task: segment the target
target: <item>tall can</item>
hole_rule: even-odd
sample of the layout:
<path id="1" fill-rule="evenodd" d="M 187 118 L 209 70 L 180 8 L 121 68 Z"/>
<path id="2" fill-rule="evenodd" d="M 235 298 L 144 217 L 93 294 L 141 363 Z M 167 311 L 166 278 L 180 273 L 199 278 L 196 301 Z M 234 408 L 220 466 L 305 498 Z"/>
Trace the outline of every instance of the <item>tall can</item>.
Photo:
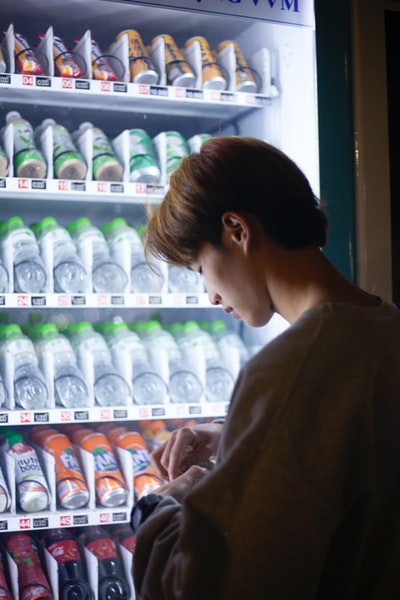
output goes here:
<path id="1" fill-rule="evenodd" d="M 147 50 L 140 35 L 136 30 L 129 29 L 121 31 L 117 36 L 115 40 L 119 40 L 126 34 L 128 41 L 128 51 L 130 74 L 130 80 L 135 83 L 153 84 L 157 84 L 159 79 L 159 75 L 148 55 Z"/>
<path id="2" fill-rule="evenodd" d="M 161 34 L 152 39 L 150 46 L 152 49 L 156 48 L 157 44 L 164 43 L 165 55 L 165 65 L 167 81 L 170 85 L 182 87 L 193 87 L 196 81 L 196 77 L 187 61 L 184 58 L 173 37 L 168 34 Z"/>
<path id="3" fill-rule="evenodd" d="M 185 49 L 190 49 L 197 43 L 200 49 L 202 85 L 203 89 L 222 90 L 226 89 L 228 83 L 226 78 L 223 73 L 221 66 L 217 63 L 206 38 L 201 36 L 195 36 L 188 39 L 185 44 Z"/>
<path id="4" fill-rule="evenodd" d="M 161 175 L 157 153 L 152 139 L 148 133 L 142 129 L 131 129 L 129 132 L 129 158 L 130 180 L 134 182 L 153 183 L 158 183 L 160 179 Z"/>
<path id="5" fill-rule="evenodd" d="M 249 67 L 240 47 L 236 41 L 228 40 L 220 43 L 216 50 L 216 56 L 218 57 L 222 50 L 230 46 L 234 53 L 236 66 L 235 73 L 235 80 L 236 90 L 240 92 L 254 93 L 257 92 L 259 85 L 259 74 Z"/>
<path id="6" fill-rule="evenodd" d="M 115 507 L 125 503 L 127 499 L 127 488 L 122 474 L 119 468 L 116 457 L 106 436 L 89 428 L 73 433 L 73 440 L 80 445 L 83 449 L 92 454 L 94 458 L 95 484 L 97 499 L 102 506 L 109 507 Z"/>
<path id="7" fill-rule="evenodd" d="M 77 509 L 87 505 L 89 498 L 89 492 L 76 454 L 72 444 L 67 435 L 47 426 L 43 426 L 43 428 L 36 428 L 31 435 L 32 440 L 54 457 L 57 495 L 60 506 L 66 509 Z"/>

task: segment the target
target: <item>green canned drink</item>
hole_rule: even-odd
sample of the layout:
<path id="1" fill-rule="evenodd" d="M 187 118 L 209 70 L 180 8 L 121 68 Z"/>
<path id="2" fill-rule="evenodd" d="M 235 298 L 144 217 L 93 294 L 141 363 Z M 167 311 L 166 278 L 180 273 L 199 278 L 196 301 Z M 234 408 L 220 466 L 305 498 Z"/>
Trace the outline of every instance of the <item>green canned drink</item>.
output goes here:
<path id="1" fill-rule="evenodd" d="M 166 143 L 166 172 L 168 179 L 174 171 L 179 167 L 184 157 L 188 155 L 190 152 L 189 146 L 185 138 L 178 131 L 165 131 Z"/>
<path id="2" fill-rule="evenodd" d="M 160 179 L 161 175 L 157 153 L 153 141 L 146 131 L 142 129 L 133 129 L 129 131 L 129 156 L 130 180 L 134 182 L 153 183 L 158 183 Z"/>

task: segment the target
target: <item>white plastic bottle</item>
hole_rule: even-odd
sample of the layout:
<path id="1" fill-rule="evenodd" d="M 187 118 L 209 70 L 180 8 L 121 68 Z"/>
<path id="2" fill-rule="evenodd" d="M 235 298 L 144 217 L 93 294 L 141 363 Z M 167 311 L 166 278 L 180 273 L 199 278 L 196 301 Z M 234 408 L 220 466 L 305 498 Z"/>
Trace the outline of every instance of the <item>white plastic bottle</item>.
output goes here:
<path id="1" fill-rule="evenodd" d="M 128 280 L 127 276 L 124 270 L 115 260 L 111 258 L 110 251 L 106 240 L 102 232 L 99 228 L 94 226 L 88 218 L 83 217 L 68 225 L 67 229 L 77 246 L 78 253 L 86 267 L 91 266 L 93 290 L 98 293 L 124 293 Z"/>
<path id="2" fill-rule="evenodd" d="M 39 364 L 48 381 L 50 389 L 54 388 L 54 395 L 56 403 L 67 408 L 78 408 L 88 406 L 88 389 L 83 375 L 77 365 L 77 359 L 70 342 L 64 335 L 60 334 L 56 326 L 51 323 L 37 325 L 33 328 L 32 333 L 34 344 L 39 360 Z"/>
<path id="3" fill-rule="evenodd" d="M 189 364 L 193 364 L 193 361 L 199 361 L 204 362 L 206 387 L 205 392 L 207 401 L 212 402 L 225 402 L 229 401 L 233 389 L 234 379 L 230 371 L 223 365 L 217 348 L 213 340 L 209 334 L 201 329 L 197 322 L 193 321 L 189 321 L 182 326 L 179 324 L 171 326 L 171 332 L 175 337 L 185 359 Z"/>
<path id="4" fill-rule="evenodd" d="M 44 264 L 40 255 L 39 246 L 32 229 L 28 228 L 20 217 L 16 216 L 0 224 L 0 236 L 3 260 L 6 264 L 9 262 L 13 265 L 14 283 L 14 291 L 25 293 L 38 293 L 44 291 L 47 279 L 47 275 Z"/>
<path id="5" fill-rule="evenodd" d="M 158 365 L 165 378 L 168 383 L 168 389 L 171 402 L 176 403 L 196 403 L 200 401 L 204 391 L 200 380 L 196 374 L 186 366 L 179 347 L 171 333 L 164 329 L 157 320 L 153 320 L 139 324 L 138 333 L 142 338 L 154 365 Z"/>
<path id="6" fill-rule="evenodd" d="M 168 291 L 176 293 L 199 293 L 204 292 L 204 283 L 200 274 L 193 270 L 184 267 L 180 267 L 173 265 L 169 265 L 168 270 Z"/>
<path id="7" fill-rule="evenodd" d="M 8 272 L 4 264 L 0 258 L 0 293 L 4 293 L 8 291 L 9 277 Z"/>
<path id="8" fill-rule="evenodd" d="M 21 407 L 28 410 L 41 409 L 47 407 L 48 403 L 48 389 L 43 375 L 38 366 L 38 359 L 32 342 L 22 331 L 19 325 L 15 324 L 5 325 L 0 328 L 0 361 L 1 371 L 4 381 L 9 380 L 13 386 L 15 402 Z"/>
<path id="9" fill-rule="evenodd" d="M 12 430 L 7 430 L 2 434 L 5 439 L 4 448 L 7 454 L 14 460 L 15 468 L 15 478 L 18 506 L 24 512 L 37 512 L 45 510 L 49 507 L 50 501 L 50 491 L 42 468 L 35 449 L 25 441 L 23 437 Z"/>
<path id="10" fill-rule="evenodd" d="M 97 326 L 103 334 L 111 351 L 114 363 L 119 373 L 124 376 L 125 380 L 130 382 L 134 402 L 141 405 L 161 404 L 165 403 L 167 396 L 167 386 L 165 382 L 151 365 L 145 348 L 140 338 L 135 332 L 130 330 L 126 323 L 121 322 L 119 323 L 101 323 Z"/>
<path id="11" fill-rule="evenodd" d="M 104 338 L 99 332 L 95 331 L 90 322 L 83 322 L 70 324 L 67 328 L 65 332 L 70 340 L 78 360 L 78 364 L 85 376 L 85 380 L 89 383 L 93 382 L 93 391 L 95 399 L 98 405 L 105 406 L 116 406 L 127 405 L 131 401 L 129 385 L 125 379 L 118 373 L 113 364 L 110 350 Z"/>
<path id="12" fill-rule="evenodd" d="M 115 261 L 123 267 L 125 271 L 130 274 L 130 291 L 137 293 L 159 293 L 162 289 L 164 278 L 159 270 L 155 265 L 153 270 L 145 260 L 143 244 L 139 234 L 134 228 L 129 225 L 125 219 L 121 218 L 117 218 L 101 227 L 109 246 L 111 254 Z"/>
<path id="13" fill-rule="evenodd" d="M 82 262 L 77 253 L 75 244 L 66 228 L 59 225 L 55 218 L 51 217 L 45 217 L 39 224 L 30 225 L 39 243 L 42 257 L 52 270 L 53 274 L 53 286 L 55 292 L 78 293 L 86 291 L 87 287 L 87 272 Z"/>
<path id="14" fill-rule="evenodd" d="M 249 351 L 239 334 L 228 328 L 227 324 L 222 320 L 217 320 L 209 324 L 209 330 L 216 344 L 224 364 L 231 372 L 235 378 L 236 377 L 241 367 L 246 363 L 250 356 Z"/>

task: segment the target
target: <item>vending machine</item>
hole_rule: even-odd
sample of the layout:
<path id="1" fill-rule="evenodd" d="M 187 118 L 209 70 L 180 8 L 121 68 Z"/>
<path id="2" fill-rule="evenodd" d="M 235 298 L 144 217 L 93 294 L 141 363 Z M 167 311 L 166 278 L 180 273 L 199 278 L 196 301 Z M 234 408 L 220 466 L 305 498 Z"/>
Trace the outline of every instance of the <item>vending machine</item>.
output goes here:
<path id="1" fill-rule="evenodd" d="M 315 18 L 312 0 L 120 0 L 20 0 L 2 7 L 0 58 L 0 436 L 0 544 L 4 569 L 0 573 L 0 588 L 9 586 L 9 597 L 24 598 L 23 586 L 33 583 L 42 590 L 40 598 L 67 598 L 72 585 L 90 597 L 102 600 L 114 584 L 116 597 L 134 597 L 131 569 L 134 543 L 127 527 L 133 500 L 159 484 L 148 462 L 148 452 L 167 437 L 172 428 L 189 421 L 213 419 L 226 415 L 230 391 L 243 361 L 288 325 L 277 317 L 261 331 L 251 331 L 210 304 L 203 283 L 196 274 L 157 263 L 153 271 L 144 263 L 141 244 L 149 206 L 160 203 L 168 187 L 169 176 L 187 153 L 198 151 L 205 139 L 218 135 L 245 135 L 258 137 L 284 150 L 306 174 L 317 196 L 320 190 Z M 180 336 L 205 334 L 220 377 L 217 394 L 208 380 L 205 350 L 181 350 Z M 178 376 L 183 370 L 191 393 L 182 394 Z M 22 462 L 31 464 L 36 477 L 22 477 Z M 34 567 L 28 578 L 22 557 L 28 557 Z M 92 591 L 79 588 L 88 579 Z"/>

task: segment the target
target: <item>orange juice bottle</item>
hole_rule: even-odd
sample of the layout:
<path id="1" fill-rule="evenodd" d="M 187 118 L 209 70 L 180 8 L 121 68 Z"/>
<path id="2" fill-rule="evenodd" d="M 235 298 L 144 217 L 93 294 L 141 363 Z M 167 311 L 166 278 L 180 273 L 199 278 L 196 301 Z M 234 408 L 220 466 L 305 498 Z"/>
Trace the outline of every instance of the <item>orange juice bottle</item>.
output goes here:
<path id="1" fill-rule="evenodd" d="M 102 506 L 109 507 L 115 507 L 125 503 L 127 499 L 127 488 L 122 474 L 118 466 L 117 459 L 107 438 L 103 433 L 94 431 L 91 427 L 76 431 L 73 435 L 73 440 L 80 444 L 83 449 L 93 454 L 94 459 L 95 479 L 96 494 L 99 502 Z"/>
<path id="2" fill-rule="evenodd" d="M 34 429 L 31 435 L 32 440 L 55 458 L 55 470 L 58 500 L 62 507 L 68 509 L 75 509 L 83 507 L 88 503 L 89 497 L 89 492 L 77 457 L 70 440 L 66 435 L 52 428 L 45 426 Z"/>

